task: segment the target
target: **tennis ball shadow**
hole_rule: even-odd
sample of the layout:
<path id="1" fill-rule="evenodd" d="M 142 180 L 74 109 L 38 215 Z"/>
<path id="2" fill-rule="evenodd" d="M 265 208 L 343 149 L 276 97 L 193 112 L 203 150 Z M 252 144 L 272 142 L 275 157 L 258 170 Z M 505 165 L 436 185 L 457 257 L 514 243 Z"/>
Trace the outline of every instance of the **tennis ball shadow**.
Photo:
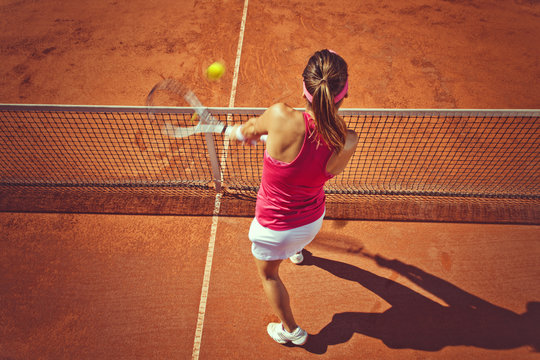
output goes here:
<path id="1" fill-rule="evenodd" d="M 321 231 L 310 244 L 311 247 L 346 253 L 361 254 L 364 249 L 364 245 L 360 239 L 350 236 L 340 234 L 336 234 L 331 232 L 325 231 Z"/>
<path id="2" fill-rule="evenodd" d="M 331 227 L 338 229 L 341 229 L 345 227 L 348 223 L 348 221 L 346 220 L 340 220 L 338 219 L 334 220 L 330 219 L 326 221 L 329 221 L 331 225 Z"/>

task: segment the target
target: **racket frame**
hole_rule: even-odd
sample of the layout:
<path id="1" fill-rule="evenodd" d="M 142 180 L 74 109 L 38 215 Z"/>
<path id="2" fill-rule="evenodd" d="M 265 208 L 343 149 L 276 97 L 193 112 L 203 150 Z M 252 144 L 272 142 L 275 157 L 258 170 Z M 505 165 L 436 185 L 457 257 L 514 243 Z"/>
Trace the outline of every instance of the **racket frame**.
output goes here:
<path id="1" fill-rule="evenodd" d="M 199 116 L 200 120 L 198 125 L 195 128 L 200 125 L 214 125 L 213 129 L 219 129 L 221 132 L 226 133 L 227 125 L 223 124 L 213 117 L 206 107 L 204 107 L 196 95 L 189 89 L 177 80 L 173 79 L 164 79 L 155 85 L 149 93 L 146 102 L 148 113 L 150 119 L 155 119 L 151 110 L 153 103 L 153 95 L 158 91 L 167 91 L 183 97 L 186 101 L 195 111 Z M 217 192 L 221 192 L 222 184 L 222 177 L 215 144 L 214 139 L 211 132 L 204 132 L 206 142 L 211 166 L 211 170 Z M 175 129 L 181 127 L 174 127 Z"/>

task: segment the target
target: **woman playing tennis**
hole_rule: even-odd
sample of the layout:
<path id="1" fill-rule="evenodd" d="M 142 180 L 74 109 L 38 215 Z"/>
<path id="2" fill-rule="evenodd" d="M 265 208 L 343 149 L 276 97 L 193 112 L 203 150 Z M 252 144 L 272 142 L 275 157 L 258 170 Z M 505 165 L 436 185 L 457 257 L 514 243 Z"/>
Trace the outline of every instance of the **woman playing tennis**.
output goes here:
<path id="1" fill-rule="evenodd" d="M 307 103 L 306 112 L 301 112 L 282 104 L 273 105 L 259 117 L 251 119 L 233 132 L 234 136 L 248 142 L 256 140 L 262 135 L 267 134 L 267 139 L 261 183 L 256 202 L 256 214 L 249 231 L 249 238 L 252 243 L 252 250 L 264 290 L 273 309 L 282 323 L 270 323 L 267 328 L 268 334 L 277 342 L 283 344 L 290 341 L 297 345 L 302 345 L 307 341 L 308 333 L 296 324 L 290 305 L 289 295 L 279 276 L 279 266 L 284 259 L 290 258 L 292 262 L 298 264 L 303 261 L 302 249 L 311 242 L 321 228 L 325 211 L 325 196 L 323 187 L 325 182 L 343 170 L 354 152 L 358 141 L 357 135 L 351 130 L 347 130 L 345 122 L 337 113 L 348 91 L 348 74 L 346 61 L 336 53 L 328 50 L 323 50 L 315 53 L 309 60 L 303 72 L 303 91 Z"/>

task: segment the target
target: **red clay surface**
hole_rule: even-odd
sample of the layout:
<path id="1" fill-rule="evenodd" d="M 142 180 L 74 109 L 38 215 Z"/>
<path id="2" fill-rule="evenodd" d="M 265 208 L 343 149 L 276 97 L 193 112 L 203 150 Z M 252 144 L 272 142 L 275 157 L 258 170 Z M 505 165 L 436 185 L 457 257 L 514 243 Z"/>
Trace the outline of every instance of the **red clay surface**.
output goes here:
<path id="1" fill-rule="evenodd" d="M 304 348 L 283 347 L 272 342 L 266 334 L 265 324 L 275 318 L 265 300 L 251 257 L 247 233 L 250 219 L 219 217 L 200 355 L 200 359 L 291 358 L 386 358 L 525 359 L 539 356 L 532 346 L 535 334 L 538 352 L 540 284 L 540 239 L 537 226 L 465 224 L 326 221 L 320 235 L 309 248 L 311 265 L 298 267 L 285 263 L 281 273 L 289 288 L 298 322 L 313 336 Z M 350 1 L 310 2 L 297 0 L 283 4 L 252 0 L 249 4 L 235 106 L 265 107 L 279 100 L 301 107 L 299 79 L 306 60 L 316 49 L 331 48 L 343 55 L 350 64 L 351 89 L 346 108 L 540 108 L 540 50 L 538 46 L 540 5 L 537 1 L 365 1 L 351 6 Z M 197 217 L 0 213 L 0 292 L 0 358 L 23 358 L 169 358 L 191 358 L 212 218 Z M 243 6 L 242 0 L 215 1 L 116 2 L 2 1 L 0 103 L 37 103 L 142 105 L 150 88 L 163 77 L 174 77 L 188 83 L 207 106 L 228 106 Z M 204 81 L 203 69 L 215 60 L 223 60 L 229 69 L 220 82 Z"/>
<path id="2" fill-rule="evenodd" d="M 0 354 L 3 359 L 93 359 L 118 358 L 155 358 L 166 359 L 190 357 L 197 317 L 206 251 L 204 245 L 210 231 L 211 219 L 170 217 L 51 214 L 21 214 L 3 213 L 0 218 L 2 233 L 0 263 L 0 286 L 2 299 L 0 337 Z"/>

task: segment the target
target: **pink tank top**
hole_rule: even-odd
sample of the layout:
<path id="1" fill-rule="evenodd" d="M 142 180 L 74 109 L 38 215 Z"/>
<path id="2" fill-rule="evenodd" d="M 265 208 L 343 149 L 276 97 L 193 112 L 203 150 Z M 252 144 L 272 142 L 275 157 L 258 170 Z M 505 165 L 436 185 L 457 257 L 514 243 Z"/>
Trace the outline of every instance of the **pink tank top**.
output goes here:
<path id="1" fill-rule="evenodd" d="M 256 218 L 261 225 L 270 229 L 279 231 L 287 230 L 306 225 L 317 220 L 324 214 L 325 204 L 324 183 L 334 176 L 326 172 L 326 165 L 333 152 L 315 131 L 314 123 L 309 114 L 304 112 L 304 120 L 306 128 L 304 141 L 298 156 L 290 163 L 285 163 L 271 158 L 265 150 L 264 157 L 262 178 L 256 204 Z"/>

